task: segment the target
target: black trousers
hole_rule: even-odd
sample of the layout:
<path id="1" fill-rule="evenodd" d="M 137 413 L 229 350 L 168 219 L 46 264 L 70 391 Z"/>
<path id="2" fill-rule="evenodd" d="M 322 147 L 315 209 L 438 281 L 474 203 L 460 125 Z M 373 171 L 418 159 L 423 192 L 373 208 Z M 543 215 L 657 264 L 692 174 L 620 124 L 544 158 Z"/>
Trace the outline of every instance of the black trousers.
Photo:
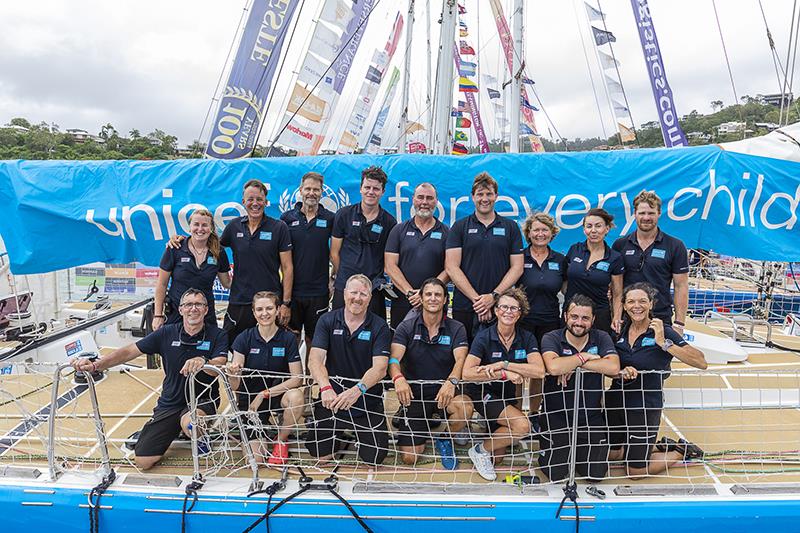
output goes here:
<path id="1" fill-rule="evenodd" d="M 257 322 L 253 313 L 251 304 L 229 304 L 224 317 L 223 329 L 228 334 L 229 346 L 232 346 L 234 341 L 238 335 L 245 330 L 256 326 Z"/>

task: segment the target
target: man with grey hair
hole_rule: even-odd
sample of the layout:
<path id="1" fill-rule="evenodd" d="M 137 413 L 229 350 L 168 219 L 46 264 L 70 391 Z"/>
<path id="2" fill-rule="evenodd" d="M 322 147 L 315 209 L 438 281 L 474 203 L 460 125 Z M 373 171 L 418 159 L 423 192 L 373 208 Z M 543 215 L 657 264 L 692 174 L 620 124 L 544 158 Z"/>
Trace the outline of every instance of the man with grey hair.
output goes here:
<path id="1" fill-rule="evenodd" d="M 445 246 L 449 228 L 434 216 L 438 204 L 437 191 L 433 184 L 425 182 L 416 186 L 412 200 L 414 213 L 411 218 L 393 228 L 388 237 L 385 254 L 385 269 L 399 293 L 398 298 L 391 302 L 391 325 L 395 330 L 411 309 L 421 306 L 420 286 L 424 280 L 435 277 L 445 282 L 449 279 L 445 270 Z"/>
<path id="2" fill-rule="evenodd" d="M 343 291 L 345 306 L 326 313 L 318 322 L 308 359 L 308 368 L 320 391 L 319 400 L 314 407 L 314 423 L 308 434 L 306 445 L 310 455 L 328 461 L 344 442 L 338 436 L 345 430 L 353 430 L 357 436 L 359 457 L 366 463 L 374 465 L 383 461 L 388 451 L 388 436 L 383 408 L 381 381 L 386 374 L 390 350 L 391 334 L 386 322 L 371 312 L 372 281 L 362 273 L 349 277 Z"/>

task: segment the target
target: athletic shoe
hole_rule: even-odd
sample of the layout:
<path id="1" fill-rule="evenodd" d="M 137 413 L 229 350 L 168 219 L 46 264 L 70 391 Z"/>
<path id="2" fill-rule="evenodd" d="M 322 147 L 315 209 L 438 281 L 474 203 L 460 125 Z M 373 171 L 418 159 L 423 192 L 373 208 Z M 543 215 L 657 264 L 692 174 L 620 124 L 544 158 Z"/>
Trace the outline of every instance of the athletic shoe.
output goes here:
<path id="1" fill-rule="evenodd" d="M 212 453 L 212 448 L 210 440 L 207 435 L 202 435 L 197 438 L 197 451 L 198 457 L 206 456 Z"/>
<path id="2" fill-rule="evenodd" d="M 470 442 L 470 435 L 469 431 L 465 428 L 460 431 L 453 434 L 453 442 L 457 445 L 462 446 L 467 446 Z"/>
<path id="3" fill-rule="evenodd" d="M 492 458 L 490 453 L 486 451 L 480 451 L 481 443 L 469 448 L 468 454 L 476 469 L 481 477 L 488 481 L 495 481 L 497 476 L 493 464 Z"/>
<path id="4" fill-rule="evenodd" d="M 443 439 L 441 438 L 434 441 L 435 447 L 440 456 L 441 462 L 443 467 L 448 470 L 455 470 L 458 466 L 458 460 L 454 453 L 453 444 L 449 439 Z"/>
<path id="5" fill-rule="evenodd" d="M 283 465 L 288 462 L 289 454 L 288 445 L 284 443 L 280 442 L 276 442 L 273 446 L 271 457 L 268 460 L 268 464 L 275 465 Z"/>

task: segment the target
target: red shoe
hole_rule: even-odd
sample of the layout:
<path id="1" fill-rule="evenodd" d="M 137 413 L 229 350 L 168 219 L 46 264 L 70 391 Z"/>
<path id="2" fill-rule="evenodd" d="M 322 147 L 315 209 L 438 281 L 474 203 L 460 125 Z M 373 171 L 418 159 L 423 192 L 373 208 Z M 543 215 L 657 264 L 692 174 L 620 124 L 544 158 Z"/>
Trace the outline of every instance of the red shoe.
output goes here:
<path id="1" fill-rule="evenodd" d="M 273 446 L 271 457 L 268 460 L 268 464 L 275 465 L 283 465 L 287 463 L 289 456 L 289 452 L 288 445 L 284 443 L 280 442 L 276 442 Z"/>

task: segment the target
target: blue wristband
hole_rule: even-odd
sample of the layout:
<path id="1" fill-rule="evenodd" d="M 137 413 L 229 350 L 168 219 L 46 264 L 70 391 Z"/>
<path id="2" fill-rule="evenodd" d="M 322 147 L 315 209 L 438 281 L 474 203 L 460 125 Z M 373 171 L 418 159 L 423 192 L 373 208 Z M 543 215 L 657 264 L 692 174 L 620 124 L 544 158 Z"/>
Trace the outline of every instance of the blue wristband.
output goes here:
<path id="1" fill-rule="evenodd" d="M 367 388 L 365 384 L 361 382 L 360 382 L 356 385 L 359 390 L 360 390 L 362 395 L 366 394 L 367 390 Z"/>
<path id="2" fill-rule="evenodd" d="M 391 357 L 388 362 L 388 364 L 395 364 L 399 365 L 400 363 L 400 362 L 397 358 Z"/>

